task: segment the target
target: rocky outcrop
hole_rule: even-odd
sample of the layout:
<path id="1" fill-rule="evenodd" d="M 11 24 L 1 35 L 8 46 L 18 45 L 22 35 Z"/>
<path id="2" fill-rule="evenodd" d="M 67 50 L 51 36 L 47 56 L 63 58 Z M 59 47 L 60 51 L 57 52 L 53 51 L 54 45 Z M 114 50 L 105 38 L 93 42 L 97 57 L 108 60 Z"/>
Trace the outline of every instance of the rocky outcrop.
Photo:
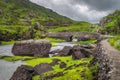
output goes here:
<path id="1" fill-rule="evenodd" d="M 52 51 L 49 53 L 54 55 L 52 56 L 68 56 L 72 54 L 72 47 L 70 46 L 65 46 L 62 50 L 57 49 L 57 50 Z"/>
<path id="2" fill-rule="evenodd" d="M 78 59 L 85 58 L 85 56 L 81 51 L 81 46 L 77 45 L 73 47 L 72 52 L 72 58 L 74 59 Z"/>
<path id="3" fill-rule="evenodd" d="M 66 68 L 66 63 L 65 62 L 61 62 L 59 67 L 62 68 Z"/>
<path id="4" fill-rule="evenodd" d="M 41 75 L 43 73 L 48 71 L 53 70 L 52 66 L 46 63 L 42 63 L 40 64 L 35 66 L 34 69 L 37 73 Z"/>
<path id="5" fill-rule="evenodd" d="M 97 46 L 97 53 L 98 51 L 97 55 L 97 59 L 99 64 L 98 79 L 99 80 L 120 80 L 120 51 L 119 51 L 115 49 L 111 46 L 110 45 L 107 41 L 108 40 L 104 40 L 100 42 Z"/>
<path id="6" fill-rule="evenodd" d="M 72 58 L 75 59 L 79 59 L 87 57 L 90 57 L 90 55 L 93 55 L 94 51 L 93 49 L 87 49 L 83 47 L 80 45 L 75 45 L 74 47 L 73 45 L 72 54 Z"/>
<path id="7" fill-rule="evenodd" d="M 72 47 L 68 46 L 65 46 L 61 51 L 60 50 L 58 55 L 63 56 L 68 56 L 72 54 L 71 50 L 72 52 Z"/>
<path id="8" fill-rule="evenodd" d="M 14 73 L 10 80 L 32 80 L 32 77 L 34 74 L 35 73 L 33 68 L 29 66 L 23 65 L 19 67 L 18 67 L 16 71 Z"/>
<path id="9" fill-rule="evenodd" d="M 90 57 L 90 55 L 96 55 L 94 54 L 95 50 L 95 45 L 76 45 L 72 47 L 70 46 L 65 46 L 62 50 L 58 50 L 52 51 L 49 53 L 52 54 L 54 56 L 68 56 L 72 55 L 72 58 L 75 59 L 79 59 L 87 57 Z"/>
<path id="10" fill-rule="evenodd" d="M 38 41 L 30 40 L 25 40 L 27 41 L 23 41 L 17 42 L 15 43 L 12 49 L 12 53 L 15 55 L 22 56 L 29 56 L 42 57 L 47 57 L 51 48 L 51 45 L 49 41 L 43 40 L 36 40 Z"/>

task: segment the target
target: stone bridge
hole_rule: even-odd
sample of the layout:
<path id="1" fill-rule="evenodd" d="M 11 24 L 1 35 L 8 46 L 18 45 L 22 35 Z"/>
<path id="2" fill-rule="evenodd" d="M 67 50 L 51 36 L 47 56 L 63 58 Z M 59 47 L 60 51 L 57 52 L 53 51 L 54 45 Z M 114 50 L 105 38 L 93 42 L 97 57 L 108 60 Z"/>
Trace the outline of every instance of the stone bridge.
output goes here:
<path id="1" fill-rule="evenodd" d="M 98 33 L 82 32 L 58 32 L 56 33 L 48 33 L 47 36 L 52 38 L 56 38 L 63 39 L 70 42 L 71 41 L 75 38 L 76 39 L 78 40 L 76 41 L 85 40 L 97 39 L 97 41 L 100 37 L 100 34 Z"/>

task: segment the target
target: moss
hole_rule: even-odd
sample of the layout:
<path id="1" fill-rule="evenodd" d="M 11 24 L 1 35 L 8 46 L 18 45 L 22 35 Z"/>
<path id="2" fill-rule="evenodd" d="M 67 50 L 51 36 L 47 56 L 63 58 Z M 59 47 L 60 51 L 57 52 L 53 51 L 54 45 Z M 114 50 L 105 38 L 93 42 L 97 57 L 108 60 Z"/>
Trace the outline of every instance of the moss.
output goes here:
<path id="1" fill-rule="evenodd" d="M 16 42 L 14 41 L 3 41 L 2 40 L 1 45 L 7 45 L 14 44 Z"/>
<path id="2" fill-rule="evenodd" d="M 53 59 L 58 59 L 60 60 L 59 63 L 54 66 L 52 66 L 53 70 L 45 73 L 40 76 L 41 75 L 37 75 L 33 76 L 33 80 L 38 80 L 39 76 L 40 77 L 44 79 L 44 77 L 49 75 L 51 74 L 55 74 L 59 72 L 63 72 L 64 75 L 62 76 L 52 78 L 52 80 L 68 80 L 66 79 L 75 80 L 92 80 L 93 78 L 93 73 L 96 73 L 98 68 L 97 64 L 96 64 L 93 66 L 89 68 L 88 66 L 90 63 L 90 62 L 93 58 L 93 56 L 92 56 L 89 58 L 83 58 L 79 60 L 74 60 L 73 61 L 72 56 L 63 57 L 59 57 L 43 58 L 37 58 L 25 56 L 26 57 L 20 56 L 13 56 L 9 57 L 11 56 L 7 56 L 3 58 L 4 60 L 11 61 L 22 60 L 26 60 L 23 62 L 27 63 L 25 64 L 33 67 L 41 63 L 51 63 Z M 66 68 L 62 68 L 59 67 L 59 66 L 61 62 L 65 62 L 66 64 Z M 0 59 L 1 58 L 4 56 L 0 55 Z M 66 69 L 68 68 L 69 66 L 69 69 Z"/>
<path id="3" fill-rule="evenodd" d="M 60 59 L 60 60 L 59 64 L 58 64 L 54 66 L 53 67 L 54 70 L 52 71 L 47 72 L 40 76 L 38 75 L 33 77 L 34 79 L 35 80 L 39 79 L 37 78 L 39 77 L 44 78 L 44 77 L 49 75 L 51 74 L 55 74 L 59 72 L 63 72 L 64 75 L 62 76 L 52 78 L 52 80 L 69 80 L 67 79 L 72 80 L 93 80 L 93 75 L 91 74 L 96 71 L 94 70 L 93 72 L 90 70 L 96 69 L 96 67 L 89 68 L 88 66 L 90 62 L 93 58 L 93 56 L 92 56 L 89 58 L 85 58 L 78 60 L 73 60 L 71 56 L 67 56 L 69 57 L 57 57 L 47 58 L 49 59 L 45 58 L 41 58 L 27 61 L 24 61 L 28 64 L 26 65 L 34 66 L 41 63 L 50 63 L 53 59 L 58 58 L 56 59 Z M 67 64 L 66 68 L 60 68 L 59 66 L 60 62 L 65 62 Z M 69 69 L 65 69 L 69 67 L 70 67 L 71 65 L 71 68 Z M 76 65 L 78 66 L 75 66 Z"/>
<path id="4" fill-rule="evenodd" d="M 36 76 L 33 76 L 32 80 L 38 80 L 40 76 L 38 75 L 34 75 Z"/>
<path id="5" fill-rule="evenodd" d="M 35 57 L 23 56 L 6 56 L 0 55 L 0 59 L 2 59 L 8 61 L 13 61 L 24 60 L 33 59 Z"/>
<path id="6" fill-rule="evenodd" d="M 49 32 L 62 32 L 66 31 L 71 32 L 91 32 L 91 30 L 90 25 L 92 24 L 85 22 L 72 22 L 74 23 L 68 26 L 60 26 L 55 28 L 49 29 Z"/>
<path id="7" fill-rule="evenodd" d="M 56 43 L 60 43 L 65 42 L 65 40 L 53 38 L 46 38 L 42 40 L 49 40 L 51 42 L 52 46 L 56 46 Z"/>

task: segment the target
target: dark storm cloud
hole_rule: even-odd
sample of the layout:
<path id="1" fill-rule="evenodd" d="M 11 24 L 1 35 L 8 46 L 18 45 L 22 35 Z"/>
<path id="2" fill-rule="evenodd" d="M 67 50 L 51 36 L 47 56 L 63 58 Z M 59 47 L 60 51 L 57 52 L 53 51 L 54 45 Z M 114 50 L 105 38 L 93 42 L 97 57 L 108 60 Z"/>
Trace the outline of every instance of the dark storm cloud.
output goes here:
<path id="1" fill-rule="evenodd" d="M 46 7 L 52 9 L 54 11 L 55 11 L 60 14 L 66 16 L 75 20 L 83 20 L 91 22 L 98 22 L 101 18 L 105 16 L 109 13 L 112 12 L 117 9 L 120 9 L 120 0 L 30 0 L 33 2 Z"/>
<path id="2" fill-rule="evenodd" d="M 90 9 L 101 10 L 102 11 L 109 10 L 113 10 L 117 8 L 117 9 L 120 8 L 120 1 L 118 0 L 70 0 L 71 4 L 73 3 L 76 4 L 83 4 L 89 6 Z"/>

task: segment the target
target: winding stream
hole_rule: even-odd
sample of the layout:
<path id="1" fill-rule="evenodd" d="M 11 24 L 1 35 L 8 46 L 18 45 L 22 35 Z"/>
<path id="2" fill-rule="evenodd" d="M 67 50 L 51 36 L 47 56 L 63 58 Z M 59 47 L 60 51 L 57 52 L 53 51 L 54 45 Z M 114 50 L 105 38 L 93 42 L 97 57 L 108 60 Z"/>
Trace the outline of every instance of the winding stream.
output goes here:
<path id="1" fill-rule="evenodd" d="M 0 80 L 9 80 L 17 68 L 19 66 L 25 63 L 22 62 L 20 61 L 13 62 L 9 62 L 4 60 L 0 60 Z M 0 55 L 14 56 L 13 55 L 11 52 L 13 45 L 2 45 L 4 46 L 0 46 Z M 56 46 L 51 48 L 51 51 L 58 49 L 61 49 L 65 46 L 72 46 L 76 45 L 72 42 L 64 42 L 62 43 L 57 43 Z"/>

